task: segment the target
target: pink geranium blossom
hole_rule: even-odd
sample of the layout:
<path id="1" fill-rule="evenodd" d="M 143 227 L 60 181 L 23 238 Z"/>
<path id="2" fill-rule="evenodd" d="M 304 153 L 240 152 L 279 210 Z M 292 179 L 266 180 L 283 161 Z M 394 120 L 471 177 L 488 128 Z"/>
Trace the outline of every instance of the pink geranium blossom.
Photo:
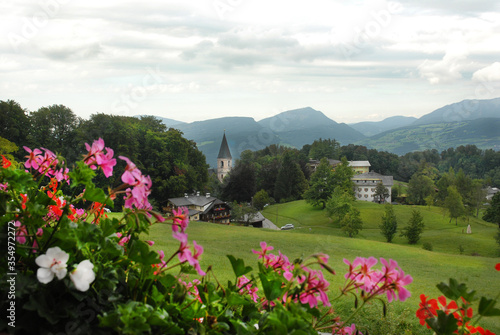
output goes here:
<path id="1" fill-rule="evenodd" d="M 121 178 L 124 183 L 132 187 L 125 190 L 125 208 L 131 208 L 135 207 L 139 209 L 149 209 L 147 210 L 153 209 L 148 200 L 148 197 L 151 192 L 152 182 L 150 177 L 142 175 L 141 171 L 136 167 L 134 163 L 130 161 L 127 157 L 119 156 L 119 158 L 127 162 L 127 165 L 125 171 L 122 175 Z"/>
<path id="2" fill-rule="evenodd" d="M 31 150 L 31 149 L 25 146 L 22 147 L 29 153 L 29 155 L 25 157 L 29 159 L 24 163 L 24 166 L 28 169 L 32 168 L 36 170 L 38 170 L 39 166 L 39 162 L 40 163 L 42 159 L 41 155 L 42 151 L 38 149 Z"/>
<path id="3" fill-rule="evenodd" d="M 16 238 L 17 242 L 21 244 L 25 244 L 26 242 L 26 240 L 27 230 L 25 225 L 21 225 L 21 222 L 19 221 L 15 221 L 14 225 L 19 228 L 16 229 Z"/>
<path id="4" fill-rule="evenodd" d="M 114 152 L 111 148 L 105 147 L 104 139 L 100 138 L 97 140 L 95 140 L 91 146 L 87 143 L 85 143 L 86 148 L 88 151 L 87 155 L 84 157 L 84 161 L 91 169 L 96 170 L 99 166 L 103 171 L 104 175 L 108 178 L 112 175 L 113 168 L 116 164 L 116 159 L 113 158 Z M 106 153 L 103 151 L 106 150 Z"/>
<path id="5" fill-rule="evenodd" d="M 175 211 L 175 208 L 172 212 L 174 216 L 172 228 L 173 232 L 178 232 L 180 226 L 180 231 L 184 233 L 189 223 L 189 219 L 188 210 L 186 207 L 181 207 Z"/>

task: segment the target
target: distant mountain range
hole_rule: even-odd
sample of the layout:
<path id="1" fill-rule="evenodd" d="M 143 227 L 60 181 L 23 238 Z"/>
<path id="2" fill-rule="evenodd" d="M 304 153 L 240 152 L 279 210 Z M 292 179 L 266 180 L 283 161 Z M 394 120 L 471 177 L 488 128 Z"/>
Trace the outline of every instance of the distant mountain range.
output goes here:
<path id="1" fill-rule="evenodd" d="M 169 127 L 176 128 L 183 132 L 185 137 L 196 142 L 199 149 L 206 155 L 208 165 L 216 166 L 216 159 L 224 131 L 226 135 L 233 158 L 238 158 L 241 152 L 248 149 L 253 151 L 262 149 L 271 144 L 277 144 L 299 148 L 306 144 L 311 144 L 318 139 L 335 139 L 342 145 L 353 143 L 402 155 L 408 152 L 429 149 L 443 150 L 461 145 L 474 144 L 483 149 L 490 148 L 500 150 L 500 98 L 486 100 L 466 100 L 445 106 L 419 118 L 396 116 L 377 122 L 362 122 L 353 124 L 337 123 L 318 111 L 310 107 L 286 111 L 272 117 L 257 121 L 249 117 L 227 117 L 189 123 L 158 117 Z"/>
<path id="2" fill-rule="evenodd" d="M 387 131 L 398 128 L 408 126 L 415 122 L 418 119 L 414 117 L 397 116 L 393 116 L 377 122 L 369 122 L 369 121 L 350 124 L 348 125 L 352 128 L 359 131 L 359 132 L 368 137 Z"/>

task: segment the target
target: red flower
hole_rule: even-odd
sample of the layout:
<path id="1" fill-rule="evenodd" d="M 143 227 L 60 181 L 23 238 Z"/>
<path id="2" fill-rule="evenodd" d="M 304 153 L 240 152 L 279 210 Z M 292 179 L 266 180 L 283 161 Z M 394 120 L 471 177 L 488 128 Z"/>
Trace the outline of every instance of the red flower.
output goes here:
<path id="1" fill-rule="evenodd" d="M 499 271 L 500 271 L 500 263 L 497 263 L 495 267 L 496 270 Z"/>
<path id="2" fill-rule="evenodd" d="M 417 310 L 416 315 L 419 319 L 421 325 L 426 325 L 430 330 L 430 327 L 426 324 L 425 320 L 429 318 L 434 318 L 432 317 L 437 316 L 437 309 L 439 308 L 436 300 L 435 299 L 431 299 L 427 301 L 427 296 L 421 293 L 420 297 L 421 301 L 419 305 L 419 309 Z"/>
<path id="3" fill-rule="evenodd" d="M 3 168 L 7 168 L 11 166 L 11 162 L 6 158 L 2 155 L 1 154 L 2 158 L 2 166 Z"/>

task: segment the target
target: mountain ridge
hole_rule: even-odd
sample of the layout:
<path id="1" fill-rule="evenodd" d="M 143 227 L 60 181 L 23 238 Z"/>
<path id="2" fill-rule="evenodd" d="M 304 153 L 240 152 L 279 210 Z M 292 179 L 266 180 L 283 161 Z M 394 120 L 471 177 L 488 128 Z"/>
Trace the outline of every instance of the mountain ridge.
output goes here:
<path id="1" fill-rule="evenodd" d="M 224 117 L 188 123 L 180 122 L 166 126 L 179 129 L 187 139 L 193 140 L 205 155 L 210 166 L 216 166 L 216 156 L 225 130 L 232 157 L 237 159 L 242 151 L 247 150 L 257 151 L 273 144 L 277 144 L 299 148 L 306 144 L 311 144 L 318 139 L 336 139 L 341 145 L 358 144 L 379 150 L 383 150 L 399 154 L 417 150 L 424 150 L 429 148 L 445 149 L 464 144 L 477 144 L 481 147 L 500 148 L 500 134 L 495 130 L 500 129 L 500 98 L 485 100 L 466 100 L 441 107 L 417 119 L 403 116 L 393 116 L 377 122 L 369 121 L 352 124 L 338 123 L 312 107 L 305 107 L 291 110 L 257 121 L 251 117 Z M 171 122 L 176 120 L 161 118 Z M 485 133 L 492 138 L 485 138 Z"/>

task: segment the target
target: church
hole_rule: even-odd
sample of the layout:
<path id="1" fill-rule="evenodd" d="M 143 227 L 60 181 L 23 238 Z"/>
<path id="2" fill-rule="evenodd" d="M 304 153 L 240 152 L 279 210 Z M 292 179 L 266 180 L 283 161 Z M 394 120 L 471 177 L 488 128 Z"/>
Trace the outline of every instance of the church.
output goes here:
<path id="1" fill-rule="evenodd" d="M 222 182 L 225 176 L 231 171 L 232 165 L 232 158 L 227 141 L 225 131 L 224 132 L 219 152 L 217 159 L 217 166 L 216 170 L 217 172 L 217 176 L 220 182 Z"/>

